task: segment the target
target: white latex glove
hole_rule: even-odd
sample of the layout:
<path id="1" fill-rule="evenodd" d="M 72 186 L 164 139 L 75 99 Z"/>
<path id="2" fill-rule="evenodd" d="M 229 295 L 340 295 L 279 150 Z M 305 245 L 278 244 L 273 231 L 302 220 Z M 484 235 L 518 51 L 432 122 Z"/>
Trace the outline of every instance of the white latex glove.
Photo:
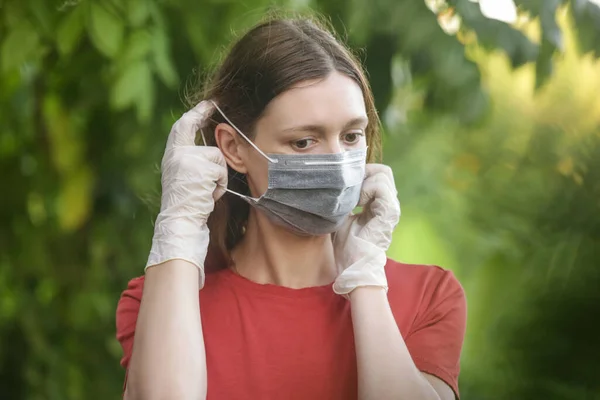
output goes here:
<path id="1" fill-rule="evenodd" d="M 196 132 L 202 127 L 213 110 L 213 104 L 208 101 L 203 101 L 183 115 L 172 127 L 161 164 L 162 180 L 161 210 L 156 220 L 152 245 L 147 264 L 145 269 L 177 258 L 195 264 L 199 269 L 201 289 L 204 283 L 204 263 L 209 242 L 209 230 L 206 224 L 209 216 L 213 210 L 215 201 L 223 195 L 227 186 L 227 169 L 223 155 L 217 147 L 195 146 Z"/>
<path id="2" fill-rule="evenodd" d="M 401 213 L 392 171 L 388 166 L 377 164 L 367 164 L 365 178 L 362 187 L 359 206 L 363 207 L 363 213 L 351 215 L 341 229 L 333 235 L 334 254 L 339 274 L 333 285 L 334 292 L 346 297 L 350 292 L 358 287 L 369 286 L 383 287 L 387 290 L 387 280 L 385 272 L 386 254 L 391 242 L 393 231 L 398 222 Z"/>

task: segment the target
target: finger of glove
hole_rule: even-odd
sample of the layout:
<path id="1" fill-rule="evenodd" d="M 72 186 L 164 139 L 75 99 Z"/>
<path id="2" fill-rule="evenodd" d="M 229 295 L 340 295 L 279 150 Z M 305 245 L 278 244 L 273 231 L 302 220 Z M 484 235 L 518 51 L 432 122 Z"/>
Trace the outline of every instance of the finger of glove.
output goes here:
<path id="1" fill-rule="evenodd" d="M 170 151 L 164 161 L 163 166 L 163 181 L 166 186 L 173 184 L 178 185 L 186 184 L 184 182 L 193 182 L 197 183 L 202 182 L 209 188 L 214 181 L 220 193 L 217 193 L 217 198 L 221 196 L 227 186 L 227 169 L 224 157 L 220 150 L 216 147 L 192 146 L 174 149 Z"/>
<path id="2" fill-rule="evenodd" d="M 362 207 L 370 203 L 391 203 L 397 199 L 397 193 L 393 179 L 393 175 L 390 168 L 384 165 L 378 164 L 368 164 L 366 170 L 365 179 L 362 184 L 361 193 L 358 205 Z M 370 210 L 374 212 L 378 210 Z"/>
<path id="3" fill-rule="evenodd" d="M 380 175 L 376 175 L 363 183 L 361 195 L 361 203 L 358 204 L 363 206 L 367 212 L 362 218 L 370 216 L 369 220 L 397 220 L 400 214 L 399 203 L 393 192 L 389 189 L 386 178 Z"/>
<path id="4" fill-rule="evenodd" d="M 213 197 L 215 201 L 216 201 L 226 193 L 228 182 L 228 175 L 227 164 L 223 154 L 218 147 L 198 147 L 194 149 L 207 149 L 207 158 L 215 164 L 219 166 L 215 179 L 217 186 L 213 193 Z"/>
<path id="5" fill-rule="evenodd" d="M 398 222 L 401 212 L 396 190 L 393 180 L 393 176 L 389 167 L 382 168 L 378 166 L 370 169 L 368 176 L 363 183 L 359 205 L 363 206 L 368 206 L 368 212 L 361 217 L 368 218 L 362 227 L 362 235 L 372 235 L 379 236 L 384 235 L 378 241 L 381 247 L 386 247 L 385 243 L 389 241 L 389 236 Z"/>
<path id="6" fill-rule="evenodd" d="M 376 175 L 382 175 L 386 177 L 387 181 L 387 185 L 392 193 L 397 197 L 397 191 L 395 185 L 393 173 L 392 169 L 388 165 L 371 163 L 365 166 L 365 175 L 364 180 L 367 180 Z"/>
<path id="7" fill-rule="evenodd" d="M 202 101 L 192 109 L 183 114 L 181 118 L 173 125 L 167 141 L 167 149 L 183 146 L 194 146 L 195 142 L 196 132 L 205 124 L 206 120 L 210 115 L 214 109 L 213 103 L 209 101 Z"/>
<path id="8" fill-rule="evenodd" d="M 399 220 L 400 213 L 399 204 L 390 191 L 387 185 L 387 180 L 385 176 L 379 174 L 373 176 L 363 184 L 363 192 L 365 199 L 369 199 L 367 207 L 360 216 L 360 229 L 357 229 L 355 235 L 369 242 L 386 251 L 391 243 L 393 231 Z"/>

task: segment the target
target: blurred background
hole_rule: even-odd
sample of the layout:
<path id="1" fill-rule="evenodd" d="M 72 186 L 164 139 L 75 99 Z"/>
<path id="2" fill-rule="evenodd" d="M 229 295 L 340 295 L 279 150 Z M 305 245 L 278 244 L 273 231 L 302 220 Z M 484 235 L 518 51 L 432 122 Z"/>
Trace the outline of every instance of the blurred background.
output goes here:
<path id="1" fill-rule="evenodd" d="M 600 346 L 597 319 L 600 315 L 600 66 L 600 1 L 584 0 L 279 0 L 0 0 L 0 277 L 0 398 L 5 399 L 119 399 L 125 374 L 118 364 L 122 352 L 115 338 L 114 315 L 117 301 L 128 280 L 143 273 L 159 203 L 159 163 L 170 126 L 184 110 L 184 92 L 210 71 L 230 42 L 274 8 L 299 11 L 314 10 L 325 15 L 365 63 L 385 126 L 384 162 L 393 167 L 404 212 L 389 255 L 404 262 L 437 264 L 453 270 L 465 287 L 469 305 L 468 330 L 462 359 L 461 392 L 464 400 L 509 399 L 600 399 Z"/>

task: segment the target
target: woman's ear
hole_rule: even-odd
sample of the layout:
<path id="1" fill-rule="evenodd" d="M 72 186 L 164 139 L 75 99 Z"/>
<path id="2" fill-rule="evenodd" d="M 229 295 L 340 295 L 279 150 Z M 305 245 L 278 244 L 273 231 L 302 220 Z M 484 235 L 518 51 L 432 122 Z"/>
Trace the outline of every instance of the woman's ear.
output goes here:
<path id="1" fill-rule="evenodd" d="M 228 165 L 237 172 L 245 174 L 247 173 L 247 169 L 245 165 L 246 153 L 245 144 L 239 136 L 239 133 L 229 125 L 224 123 L 219 123 L 215 129 L 215 139 L 217 145 L 223 154 Z"/>

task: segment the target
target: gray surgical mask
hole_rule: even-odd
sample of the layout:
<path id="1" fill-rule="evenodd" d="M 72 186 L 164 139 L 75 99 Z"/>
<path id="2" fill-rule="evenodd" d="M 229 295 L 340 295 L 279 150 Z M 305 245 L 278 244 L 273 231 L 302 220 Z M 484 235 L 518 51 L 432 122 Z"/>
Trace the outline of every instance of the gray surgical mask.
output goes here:
<path id="1" fill-rule="evenodd" d="M 228 190 L 227 191 L 240 197 L 266 215 L 272 222 L 300 235 L 322 235 L 337 231 L 358 203 L 365 172 L 366 148 L 339 153 L 325 154 L 265 154 L 234 125 L 215 104 L 216 108 L 230 125 L 256 150 L 268 161 L 268 189 L 259 199 Z"/>

